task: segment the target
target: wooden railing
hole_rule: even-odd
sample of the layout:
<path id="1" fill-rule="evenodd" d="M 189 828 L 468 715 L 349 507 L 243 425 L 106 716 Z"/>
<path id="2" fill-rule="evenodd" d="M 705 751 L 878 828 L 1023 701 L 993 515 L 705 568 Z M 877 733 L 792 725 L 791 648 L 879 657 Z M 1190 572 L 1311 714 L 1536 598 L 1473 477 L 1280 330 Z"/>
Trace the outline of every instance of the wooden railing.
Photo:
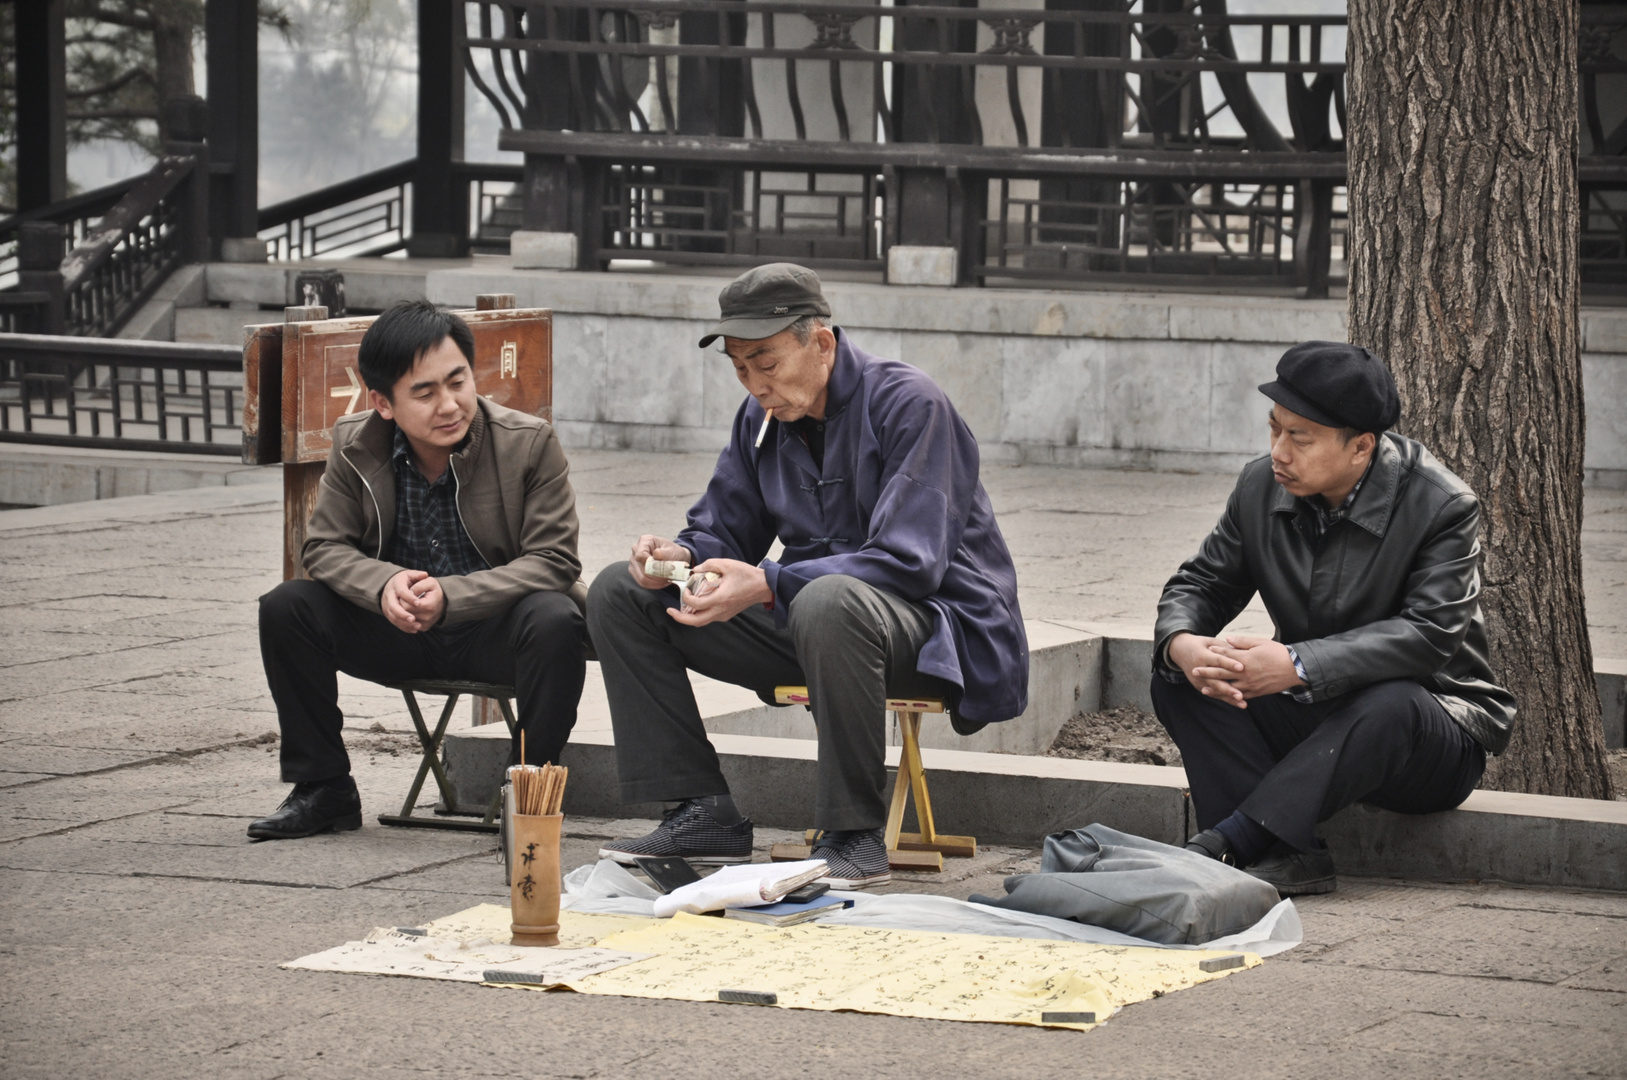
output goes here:
<path id="1" fill-rule="evenodd" d="M 1141 1 L 1032 8 L 727 0 L 538 0 L 523 5 L 465 0 L 464 47 L 469 75 L 505 125 L 499 146 L 528 154 L 529 227 L 577 233 L 581 269 L 603 268 L 618 258 L 739 265 L 792 256 L 815 264 L 880 269 L 894 243 L 955 247 L 965 284 L 1001 279 L 1293 286 L 1314 297 L 1337 281 L 1345 234 L 1344 16 L 1229 13 L 1223 0 Z M 1583 113 L 1594 137 L 1584 162 L 1583 278 L 1592 281 L 1627 267 L 1627 127 L 1605 128 L 1598 76 L 1627 71 L 1627 29 L 1618 13 L 1583 9 L 1580 69 Z"/>
<path id="2" fill-rule="evenodd" d="M 103 339 L 56 335 L 0 334 L 0 441 L 236 456 L 241 452 L 242 358 L 237 347 Z"/>
<path id="3" fill-rule="evenodd" d="M 200 153 L 174 153 L 161 159 L 148 173 L 135 179 L 93 225 L 86 223 L 89 209 L 63 223 L 47 218 L 21 222 L 16 228 L 17 288 L 0 294 L 0 330 L 110 337 L 147 301 L 172 271 L 184 263 L 206 261 L 208 254 L 207 211 Z M 77 242 L 63 255 L 75 233 Z"/>
<path id="4" fill-rule="evenodd" d="M 418 169 L 417 159 L 411 159 L 259 210 L 258 235 L 268 243 L 269 259 L 279 261 L 321 257 L 375 257 L 404 249 L 411 235 L 411 206 Z M 520 166 L 488 163 L 455 163 L 452 171 L 468 201 L 463 239 L 477 250 L 507 250 L 509 233 L 519 225 L 517 188 L 523 176 Z"/>

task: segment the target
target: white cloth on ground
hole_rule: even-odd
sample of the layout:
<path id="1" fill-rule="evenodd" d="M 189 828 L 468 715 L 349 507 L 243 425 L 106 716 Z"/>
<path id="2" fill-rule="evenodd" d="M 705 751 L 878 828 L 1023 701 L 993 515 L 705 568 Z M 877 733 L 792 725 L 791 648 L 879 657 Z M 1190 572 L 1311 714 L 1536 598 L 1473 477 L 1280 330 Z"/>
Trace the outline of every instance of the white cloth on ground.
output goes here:
<path id="1" fill-rule="evenodd" d="M 1198 945 L 1167 945 L 1056 917 L 995 908 L 942 896 L 898 893 L 880 895 L 832 890 L 832 894 L 855 901 L 853 907 L 817 920 L 824 924 L 1041 939 L 1172 949 L 1225 949 L 1251 952 L 1263 957 L 1289 950 L 1303 941 L 1301 922 L 1291 900 L 1281 900 L 1267 915 L 1245 931 Z M 561 907 L 574 911 L 656 917 L 654 901 L 661 895 L 612 859 L 576 868 L 565 876 Z"/>

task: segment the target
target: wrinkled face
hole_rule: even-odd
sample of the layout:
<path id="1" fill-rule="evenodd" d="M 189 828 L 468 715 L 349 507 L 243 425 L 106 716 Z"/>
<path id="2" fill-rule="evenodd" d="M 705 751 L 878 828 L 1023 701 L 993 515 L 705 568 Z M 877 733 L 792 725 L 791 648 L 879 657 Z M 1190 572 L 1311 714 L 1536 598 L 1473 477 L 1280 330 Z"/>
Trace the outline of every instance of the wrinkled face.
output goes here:
<path id="1" fill-rule="evenodd" d="M 754 340 L 725 337 L 725 347 L 741 383 L 765 409 L 773 409 L 776 419 L 788 422 L 811 416 L 818 420 L 824 417 L 829 377 L 835 362 L 836 337 L 829 327 L 816 327 L 806 344 L 800 343 L 793 332 L 787 329 L 770 338 Z"/>
<path id="2" fill-rule="evenodd" d="M 1301 497 L 1320 495 L 1342 499 L 1361 477 L 1370 460 L 1376 441 L 1371 433 L 1363 433 L 1345 442 L 1343 429 L 1316 423 L 1277 404 L 1272 407 L 1269 421 L 1272 469 L 1275 480 L 1292 494 Z"/>
<path id="3" fill-rule="evenodd" d="M 370 390 L 370 402 L 383 418 L 395 422 L 414 448 L 449 450 L 457 446 L 467 432 L 476 410 L 476 390 L 469 362 L 448 336 L 418 357 L 412 368 L 396 382 L 390 399 Z"/>

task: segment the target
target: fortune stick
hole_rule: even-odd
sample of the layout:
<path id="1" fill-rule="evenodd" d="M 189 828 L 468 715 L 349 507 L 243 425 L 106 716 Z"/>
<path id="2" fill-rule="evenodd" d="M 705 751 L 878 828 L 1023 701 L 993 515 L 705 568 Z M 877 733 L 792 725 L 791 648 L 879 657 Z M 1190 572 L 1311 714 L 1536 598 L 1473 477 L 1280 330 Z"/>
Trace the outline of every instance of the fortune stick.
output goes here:
<path id="1" fill-rule="evenodd" d="M 561 810 L 568 768 L 551 765 L 538 766 L 520 765 L 510 769 L 510 778 L 513 786 L 515 814 L 528 816 L 559 815 Z"/>
<path id="2" fill-rule="evenodd" d="M 760 448 L 764 441 L 770 421 L 772 421 L 774 414 L 773 408 L 768 408 L 765 412 L 765 416 L 754 443 L 754 448 Z"/>

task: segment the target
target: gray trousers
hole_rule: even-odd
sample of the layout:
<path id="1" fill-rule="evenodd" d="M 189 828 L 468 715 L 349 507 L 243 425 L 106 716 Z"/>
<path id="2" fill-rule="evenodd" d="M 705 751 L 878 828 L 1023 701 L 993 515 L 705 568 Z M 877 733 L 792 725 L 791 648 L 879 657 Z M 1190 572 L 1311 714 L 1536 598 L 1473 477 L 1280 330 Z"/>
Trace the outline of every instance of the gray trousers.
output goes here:
<path id="1" fill-rule="evenodd" d="M 823 576 L 805 587 L 791 604 L 787 629 L 777 629 L 772 614 L 754 606 L 728 621 L 697 628 L 678 624 L 665 612 L 678 604 L 677 589 L 647 590 L 633 580 L 624 561 L 603 569 L 590 588 L 587 619 L 605 682 L 614 727 L 621 796 L 625 802 L 671 801 L 728 792 L 716 753 L 707 736 L 685 670 L 690 669 L 717 680 L 749 688 L 771 702 L 776 685 L 808 685 L 818 736 L 818 786 L 814 827 L 831 831 L 882 828 L 887 817 L 885 700 L 889 696 L 950 697 L 951 684 L 915 671 L 918 654 L 935 629 L 936 614 L 928 605 L 908 602 L 848 576 Z"/>

